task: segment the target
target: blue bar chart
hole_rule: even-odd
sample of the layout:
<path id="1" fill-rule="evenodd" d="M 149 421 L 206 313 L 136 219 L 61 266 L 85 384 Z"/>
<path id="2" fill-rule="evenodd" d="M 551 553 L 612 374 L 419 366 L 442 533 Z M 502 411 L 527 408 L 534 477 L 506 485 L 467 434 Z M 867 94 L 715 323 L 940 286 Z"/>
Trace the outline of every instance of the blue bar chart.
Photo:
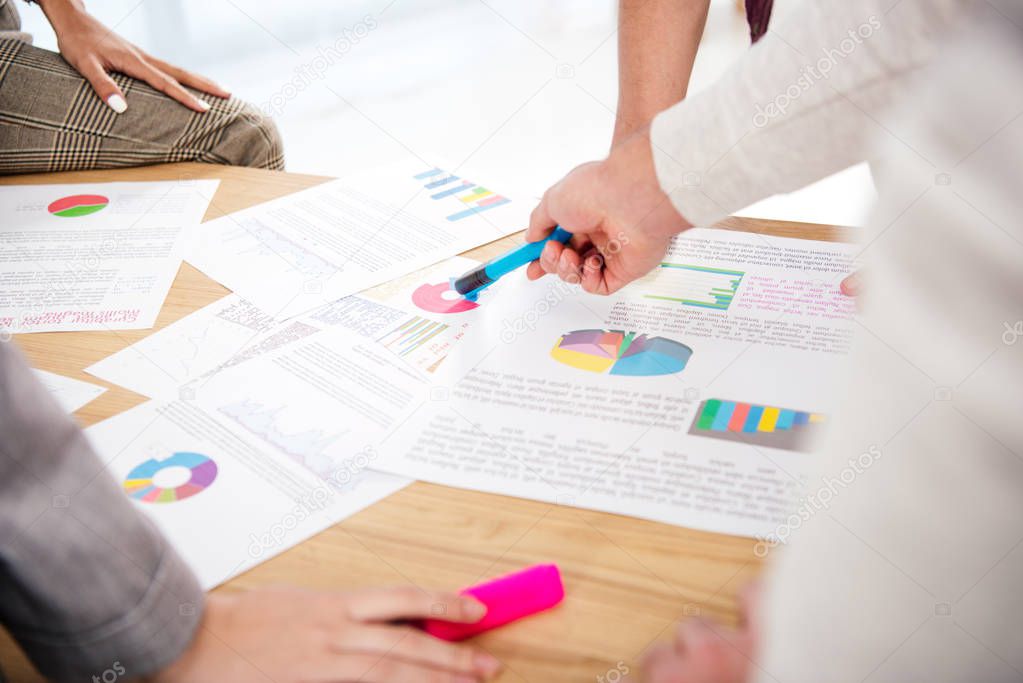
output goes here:
<path id="1" fill-rule="evenodd" d="M 459 209 L 446 217 L 448 221 L 458 221 L 484 212 L 509 203 L 511 200 L 485 187 L 439 168 L 434 168 L 412 176 L 417 180 L 423 181 L 424 189 L 431 191 L 430 198 L 437 201 L 452 198 L 452 206 Z M 454 202 L 460 202 L 461 206 Z"/>

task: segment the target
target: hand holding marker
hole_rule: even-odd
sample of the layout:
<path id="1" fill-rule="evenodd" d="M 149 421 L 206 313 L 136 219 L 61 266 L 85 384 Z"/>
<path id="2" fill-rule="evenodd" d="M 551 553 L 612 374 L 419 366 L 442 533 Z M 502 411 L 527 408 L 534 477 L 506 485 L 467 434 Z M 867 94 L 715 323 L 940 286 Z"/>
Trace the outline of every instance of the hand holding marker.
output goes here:
<path id="1" fill-rule="evenodd" d="M 557 226 L 549 236 L 536 242 L 528 242 L 507 253 L 471 270 L 460 277 L 451 279 L 449 287 L 469 301 L 476 301 L 480 292 L 503 276 L 539 258 L 547 242 L 551 240 L 566 244 L 573 234 Z"/>

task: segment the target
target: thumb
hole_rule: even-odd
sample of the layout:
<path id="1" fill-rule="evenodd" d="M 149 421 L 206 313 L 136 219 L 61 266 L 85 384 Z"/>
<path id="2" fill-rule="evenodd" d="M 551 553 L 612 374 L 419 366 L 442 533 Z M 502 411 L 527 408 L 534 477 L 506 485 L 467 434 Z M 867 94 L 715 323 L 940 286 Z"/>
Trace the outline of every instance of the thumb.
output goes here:
<path id="1" fill-rule="evenodd" d="M 600 162 L 591 162 L 577 167 L 545 193 L 540 203 L 531 215 L 529 228 L 526 234 L 527 241 L 536 241 L 544 238 L 558 225 L 577 236 L 588 235 L 592 236 L 604 227 L 604 198 L 601 194 L 601 181 Z"/>
<path id="2" fill-rule="evenodd" d="M 528 242 L 536 242 L 543 239 L 552 232 L 556 224 L 549 212 L 550 196 L 551 192 L 549 189 L 543 196 L 538 204 L 531 213 L 528 228 L 524 239 Z"/>
<path id="3" fill-rule="evenodd" d="M 124 113 L 128 107 L 122 91 L 96 59 L 88 59 L 78 70 L 89 83 L 100 99 L 118 114 Z"/>

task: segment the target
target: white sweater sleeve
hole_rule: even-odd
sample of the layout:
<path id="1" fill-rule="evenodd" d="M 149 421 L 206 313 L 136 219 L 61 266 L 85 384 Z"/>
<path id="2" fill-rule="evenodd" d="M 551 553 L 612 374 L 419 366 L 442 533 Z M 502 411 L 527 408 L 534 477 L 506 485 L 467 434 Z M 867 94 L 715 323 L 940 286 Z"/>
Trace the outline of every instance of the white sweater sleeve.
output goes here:
<path id="1" fill-rule="evenodd" d="M 713 86 L 660 113 L 652 123 L 651 136 L 654 161 L 659 181 L 679 212 L 693 224 L 708 225 L 758 200 L 780 192 L 789 192 L 869 157 L 868 141 L 883 135 L 899 135 L 889 129 L 887 110 L 908 79 L 937 54 L 941 34 L 964 18 L 972 3 L 967 0 L 813 0 L 801 4 L 771 30 Z"/>

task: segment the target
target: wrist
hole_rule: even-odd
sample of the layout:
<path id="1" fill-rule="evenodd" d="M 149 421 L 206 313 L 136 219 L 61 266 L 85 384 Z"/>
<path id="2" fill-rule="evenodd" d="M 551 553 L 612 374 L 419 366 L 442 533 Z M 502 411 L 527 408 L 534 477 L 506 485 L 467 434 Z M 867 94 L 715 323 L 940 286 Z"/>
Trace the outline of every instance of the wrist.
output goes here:
<path id="1" fill-rule="evenodd" d="M 603 164 L 602 174 L 606 193 L 622 193 L 621 201 L 637 206 L 637 218 L 652 235 L 660 237 L 671 237 L 692 226 L 677 210 L 660 184 L 654 164 L 649 125 L 644 125 L 620 141 Z"/>
<path id="2" fill-rule="evenodd" d="M 59 34 L 61 28 L 68 20 L 81 15 L 86 14 L 85 6 L 83 0 L 35 0 L 43 11 L 52 27 Z"/>

